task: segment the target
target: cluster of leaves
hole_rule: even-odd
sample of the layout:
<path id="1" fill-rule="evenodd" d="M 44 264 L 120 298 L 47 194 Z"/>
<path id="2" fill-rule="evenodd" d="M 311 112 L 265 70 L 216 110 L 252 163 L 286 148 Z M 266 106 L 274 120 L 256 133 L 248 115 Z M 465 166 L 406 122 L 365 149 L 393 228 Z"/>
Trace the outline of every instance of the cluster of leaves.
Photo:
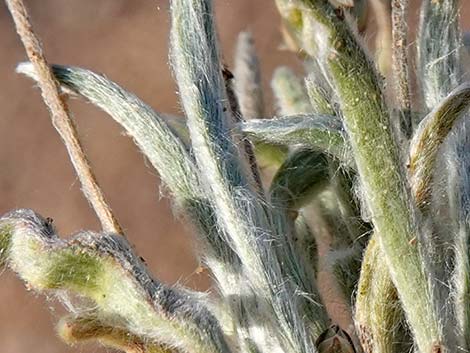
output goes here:
<path id="1" fill-rule="evenodd" d="M 375 61 L 369 58 L 358 34 L 366 24 L 367 1 L 276 0 L 282 19 L 282 29 L 287 48 L 294 49 L 305 62 L 306 78 L 300 79 L 289 68 L 276 69 L 272 82 L 280 116 L 262 120 L 265 114 L 259 67 L 251 35 L 240 33 L 233 76 L 221 63 L 210 0 L 171 0 L 171 60 L 186 118 L 182 119 L 159 113 L 105 77 L 81 68 L 52 65 L 50 71 L 64 95 L 79 95 L 106 112 L 127 131 L 159 174 L 179 213 L 194 225 L 201 249 L 200 258 L 211 271 L 217 295 L 212 297 L 183 288 L 167 286 L 154 279 L 132 249 L 109 210 L 102 213 L 104 232 L 81 232 L 67 241 L 58 238 L 49 220 L 28 209 L 12 211 L 0 218 L 0 259 L 36 291 L 57 296 L 71 312 L 57 324 L 60 336 L 70 344 L 91 339 L 128 352 L 254 353 L 365 352 L 390 353 L 414 350 L 424 353 L 470 351 L 470 136 L 465 118 L 470 102 L 470 83 L 463 83 L 465 50 L 459 25 L 458 0 L 422 0 L 416 67 L 422 102 L 410 98 L 405 0 L 375 0 L 371 2 L 379 20 Z M 32 63 L 20 63 L 17 70 L 41 83 L 48 66 L 38 67 L 31 56 Z M 91 188 L 85 195 L 94 200 L 98 189 Z M 19 0 L 8 0 L 12 10 Z M 18 34 L 25 36 L 19 20 Z"/>

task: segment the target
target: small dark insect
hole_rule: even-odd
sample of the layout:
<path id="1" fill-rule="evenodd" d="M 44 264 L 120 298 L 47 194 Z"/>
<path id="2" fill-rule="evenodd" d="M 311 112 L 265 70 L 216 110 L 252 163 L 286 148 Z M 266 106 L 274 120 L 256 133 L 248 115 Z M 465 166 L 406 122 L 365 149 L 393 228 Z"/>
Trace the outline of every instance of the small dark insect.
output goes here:
<path id="1" fill-rule="evenodd" d="M 322 333 L 318 338 L 315 343 L 319 352 L 322 353 L 344 352 L 351 353 L 356 353 L 356 349 L 352 340 L 348 333 L 342 329 L 337 325 L 332 325 Z"/>
<path id="2" fill-rule="evenodd" d="M 46 229 L 50 235 L 51 234 L 54 233 L 53 220 L 51 217 L 47 217 L 45 220 L 44 224 Z"/>
<path id="3" fill-rule="evenodd" d="M 233 73 L 229 70 L 227 66 L 224 65 L 222 69 L 222 73 L 225 81 L 230 80 L 234 78 L 234 77 Z"/>
<path id="4" fill-rule="evenodd" d="M 335 14 L 338 19 L 342 21 L 345 19 L 344 10 L 340 7 L 339 7 L 335 9 Z"/>

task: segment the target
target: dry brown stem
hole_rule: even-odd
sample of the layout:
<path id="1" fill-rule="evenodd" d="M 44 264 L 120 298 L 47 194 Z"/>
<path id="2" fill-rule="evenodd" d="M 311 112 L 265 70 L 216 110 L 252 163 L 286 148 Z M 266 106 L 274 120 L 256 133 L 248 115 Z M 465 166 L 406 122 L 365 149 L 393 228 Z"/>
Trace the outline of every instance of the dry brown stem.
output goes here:
<path id="1" fill-rule="evenodd" d="M 79 140 L 77 131 L 65 101 L 66 97 L 60 94 L 60 88 L 52 73 L 44 55 L 41 43 L 34 33 L 27 11 L 22 0 L 5 0 L 13 19 L 18 33 L 25 48 L 26 53 L 34 68 L 38 76 L 38 84 L 41 90 L 42 97 L 51 114 L 52 123 L 61 137 L 66 147 L 71 160 L 82 186 L 82 191 L 92 206 L 100 221 L 103 229 L 107 232 L 123 234 L 122 230 L 112 211 L 106 202 L 103 192 L 99 186 Z"/>
<path id="2" fill-rule="evenodd" d="M 409 136 L 411 132 L 411 96 L 409 84 L 409 68 L 407 52 L 407 24 L 406 19 L 408 7 L 408 0 L 392 0 L 392 61 L 397 100 L 397 104 L 402 116 L 402 130 Z"/>

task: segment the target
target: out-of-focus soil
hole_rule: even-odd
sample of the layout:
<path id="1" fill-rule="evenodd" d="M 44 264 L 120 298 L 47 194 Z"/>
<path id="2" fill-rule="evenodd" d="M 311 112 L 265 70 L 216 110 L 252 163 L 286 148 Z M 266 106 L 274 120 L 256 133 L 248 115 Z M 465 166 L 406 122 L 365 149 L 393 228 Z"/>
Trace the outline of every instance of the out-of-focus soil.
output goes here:
<path id="1" fill-rule="evenodd" d="M 174 84 L 168 63 L 169 1 L 145 0 L 29 0 L 28 3 L 36 31 L 41 36 L 49 62 L 81 66 L 103 73 L 137 95 L 161 112 L 181 114 Z M 61 142 L 51 125 L 47 111 L 40 98 L 39 92 L 30 80 L 15 74 L 14 69 L 17 63 L 25 60 L 25 54 L 12 26 L 12 22 L 2 1 L 0 10 L 0 214 L 15 208 L 28 207 L 52 218 L 61 235 L 67 236 L 82 229 L 99 230 L 99 225 L 87 202 L 80 193 L 80 186 Z M 74 99 L 70 105 L 79 127 L 79 131 L 99 181 L 136 251 L 145 258 L 151 271 L 162 281 L 171 284 L 177 282 L 201 290 L 210 288 L 209 276 L 197 270 L 199 265 L 193 254 L 195 246 L 189 229 L 174 218 L 169 201 L 159 186 L 158 173 L 150 167 L 133 143 L 110 118 L 90 105 Z M 7 353 L 105 352 L 100 346 L 68 347 L 55 336 L 54 327 L 63 310 L 43 297 L 27 291 L 21 281 L 8 271 L 0 274 L 0 352 Z M 262 64 L 265 88 L 269 88 L 269 77 L 276 66 L 283 64 L 299 66 L 297 60 L 290 54 L 277 50 L 280 43 L 279 20 L 273 0 L 215 0 L 218 28 L 226 62 L 231 65 L 233 49 L 238 32 L 247 28 L 253 31 Z M 463 9 L 467 18 L 470 9 Z"/>

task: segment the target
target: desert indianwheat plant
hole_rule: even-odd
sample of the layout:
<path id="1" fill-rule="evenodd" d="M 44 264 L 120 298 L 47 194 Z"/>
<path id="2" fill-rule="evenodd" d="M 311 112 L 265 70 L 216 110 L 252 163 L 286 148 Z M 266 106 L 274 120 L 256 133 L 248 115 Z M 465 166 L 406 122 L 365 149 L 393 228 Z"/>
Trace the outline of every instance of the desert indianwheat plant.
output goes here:
<path id="1" fill-rule="evenodd" d="M 382 353 L 407 352 L 435 353 L 470 352 L 470 122 L 467 111 L 470 104 L 470 83 L 464 81 L 469 52 L 459 26 L 459 0 L 422 0 L 415 59 L 409 49 L 407 23 L 407 0 L 373 0 L 369 3 L 378 19 L 376 52 L 369 55 L 361 41 L 367 9 L 366 0 L 277 0 L 285 46 L 304 60 L 304 79 L 285 66 L 275 71 L 272 81 L 279 117 L 265 118 L 259 66 L 251 34 L 240 33 L 232 73 L 221 62 L 211 0 L 171 0 L 171 64 L 179 89 L 184 119 L 159 113 L 108 79 L 82 68 L 47 64 L 21 0 L 6 0 L 30 62 L 18 64 L 17 71 L 37 81 L 55 126 L 66 146 L 86 196 L 101 222 L 102 232 L 83 231 L 67 241 L 58 237 L 50 220 L 29 209 L 12 210 L 0 219 L 0 263 L 16 272 L 28 287 L 62 301 L 71 313 L 58 322 L 58 335 L 70 344 L 92 340 L 128 352 L 249 353 L 366 352 Z M 193 224 L 199 243 L 200 256 L 214 279 L 214 293 L 210 295 L 175 286 L 170 287 L 153 278 L 129 244 L 104 197 L 89 165 L 67 108 L 67 96 L 80 96 L 106 112 L 127 131 L 158 173 L 173 199 L 175 211 Z M 410 81 L 416 76 L 418 92 L 411 94 Z"/>

